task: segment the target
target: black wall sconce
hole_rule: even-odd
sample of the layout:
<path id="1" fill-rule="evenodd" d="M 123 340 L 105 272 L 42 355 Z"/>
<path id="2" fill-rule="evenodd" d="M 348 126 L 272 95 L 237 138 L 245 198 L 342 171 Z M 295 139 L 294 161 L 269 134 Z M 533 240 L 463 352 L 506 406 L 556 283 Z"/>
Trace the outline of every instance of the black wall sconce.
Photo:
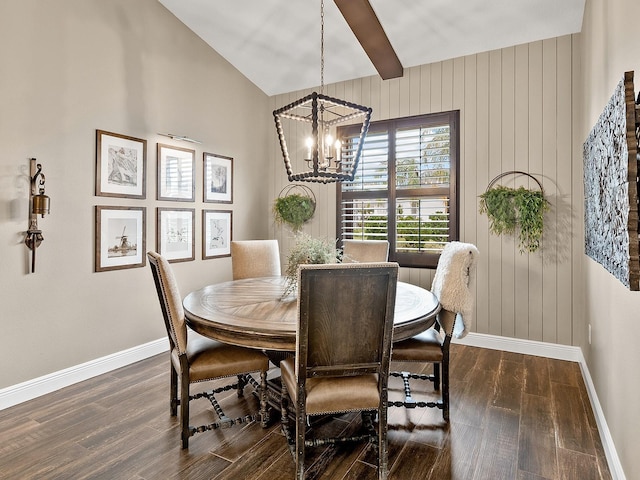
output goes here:
<path id="1" fill-rule="evenodd" d="M 45 177 L 43 173 L 41 164 L 37 163 L 35 158 L 30 158 L 30 215 L 29 228 L 26 233 L 25 243 L 32 253 L 31 264 L 31 273 L 35 272 L 35 267 L 36 249 L 44 239 L 42 232 L 38 227 L 37 218 L 40 214 L 44 219 L 44 215 L 50 213 L 50 199 L 45 193 Z"/>

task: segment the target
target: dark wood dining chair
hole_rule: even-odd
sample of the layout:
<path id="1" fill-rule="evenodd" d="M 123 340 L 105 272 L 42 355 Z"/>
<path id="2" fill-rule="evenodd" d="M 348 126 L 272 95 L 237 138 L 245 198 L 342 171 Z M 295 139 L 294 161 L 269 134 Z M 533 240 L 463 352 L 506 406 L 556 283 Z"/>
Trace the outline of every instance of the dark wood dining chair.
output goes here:
<path id="1" fill-rule="evenodd" d="M 478 254 L 477 248 L 472 244 L 460 242 L 449 242 L 442 251 L 434 277 L 431 289 L 440 302 L 442 308 L 438 314 L 435 326 L 409 339 L 394 343 L 392 358 L 393 362 L 407 362 L 411 364 L 418 364 L 421 368 L 426 362 L 434 365 L 432 374 L 414 373 L 407 371 L 392 371 L 389 375 L 402 378 L 405 397 L 403 401 L 390 401 L 389 406 L 394 407 L 417 408 L 437 408 L 442 410 L 443 418 L 447 423 L 450 417 L 449 380 L 450 346 L 453 335 L 460 337 L 465 336 L 467 328 L 465 324 L 470 321 L 475 297 L 474 280 Z M 420 401 L 415 399 L 411 389 L 411 380 L 422 380 L 432 382 L 435 390 L 442 392 L 438 401 Z"/>
<path id="2" fill-rule="evenodd" d="M 250 383 L 259 394 L 260 402 L 259 416 L 264 427 L 267 422 L 267 383 L 268 359 L 261 351 L 225 344 L 200 335 L 187 327 L 179 289 L 168 261 L 156 252 L 148 252 L 147 255 L 152 272 L 170 344 L 170 411 L 172 416 L 176 416 L 178 404 L 180 409 L 182 449 L 188 448 L 189 438 L 197 433 L 249 422 L 255 419 L 255 414 L 237 418 L 228 418 L 215 397 L 220 392 L 236 389 L 238 398 L 243 396 L 244 387 Z M 204 398 L 209 400 L 218 418 L 216 422 L 195 427 L 189 425 L 189 402 L 199 398 Z M 190 384 L 223 378 L 236 376 L 237 382 L 196 394 L 190 394 Z M 251 373 L 260 372 L 260 384 L 255 380 Z M 178 397 L 178 379 L 180 384 L 180 394 Z"/>
<path id="3" fill-rule="evenodd" d="M 367 262 L 385 262 L 388 260 L 389 248 L 389 242 L 386 240 L 363 240 L 345 239 L 343 242 L 343 252 L 342 263 L 356 262 L 360 263 Z"/>
<path id="4" fill-rule="evenodd" d="M 230 245 L 232 264 L 232 274 L 234 280 L 249 278 L 272 276 L 279 276 L 281 273 L 281 267 L 279 251 L 279 245 L 277 239 L 269 239 L 267 240 L 248 240 L 232 241 Z"/>
<path id="5" fill-rule="evenodd" d="M 296 479 L 303 480 L 309 467 L 305 464 L 307 448 L 346 442 L 367 440 L 377 445 L 379 479 L 386 479 L 388 471 L 387 434 L 387 390 L 398 268 L 397 263 L 369 263 L 359 264 L 301 265 L 298 277 L 298 312 L 299 318 L 296 356 L 281 361 L 282 389 L 281 399 L 282 427 L 296 464 Z M 345 437 L 321 438 L 307 426 L 307 418 L 311 416 L 342 414 L 348 412 L 362 412 L 362 433 Z M 295 414 L 295 433 L 289 424 L 289 410 L 292 403 Z M 372 415 L 377 417 L 377 429 L 373 424 Z"/>

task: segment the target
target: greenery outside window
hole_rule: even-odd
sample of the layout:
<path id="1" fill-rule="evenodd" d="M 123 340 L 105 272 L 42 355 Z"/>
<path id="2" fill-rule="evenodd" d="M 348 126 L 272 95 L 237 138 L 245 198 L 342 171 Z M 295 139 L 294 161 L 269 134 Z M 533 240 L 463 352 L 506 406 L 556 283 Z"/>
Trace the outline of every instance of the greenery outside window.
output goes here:
<path id="1" fill-rule="evenodd" d="M 402 266 L 435 268 L 441 251 L 446 243 L 458 239 L 459 110 L 440 113 L 374 122 L 370 125 L 354 181 L 341 183 L 337 186 L 337 234 L 340 239 L 387 239 L 390 244 L 389 260 L 398 262 Z M 342 163 L 350 162 L 358 147 L 359 129 L 347 126 L 337 129 L 342 142 Z"/>

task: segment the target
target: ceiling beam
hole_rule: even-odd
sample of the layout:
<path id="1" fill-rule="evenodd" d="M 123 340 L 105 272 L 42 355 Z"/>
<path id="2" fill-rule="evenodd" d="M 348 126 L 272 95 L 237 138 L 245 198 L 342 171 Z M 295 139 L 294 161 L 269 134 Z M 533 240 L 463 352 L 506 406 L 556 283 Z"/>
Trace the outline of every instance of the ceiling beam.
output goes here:
<path id="1" fill-rule="evenodd" d="M 388 38 L 368 0 L 333 0 L 381 77 L 384 80 L 403 76 L 403 68 Z"/>

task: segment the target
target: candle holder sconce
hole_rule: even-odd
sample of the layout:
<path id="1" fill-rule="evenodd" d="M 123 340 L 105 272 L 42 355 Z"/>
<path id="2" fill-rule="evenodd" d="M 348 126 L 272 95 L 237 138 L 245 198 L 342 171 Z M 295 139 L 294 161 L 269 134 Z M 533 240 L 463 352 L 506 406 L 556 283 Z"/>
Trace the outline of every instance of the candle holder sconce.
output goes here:
<path id="1" fill-rule="evenodd" d="M 29 228 L 26 233 L 25 243 L 31 251 L 31 273 L 35 272 L 35 266 L 36 250 L 44 239 L 42 232 L 38 227 L 37 217 L 40 215 L 44 218 L 45 214 L 50 214 L 50 199 L 45 193 L 45 177 L 43 173 L 41 164 L 37 163 L 35 158 L 30 158 L 30 209 Z"/>

